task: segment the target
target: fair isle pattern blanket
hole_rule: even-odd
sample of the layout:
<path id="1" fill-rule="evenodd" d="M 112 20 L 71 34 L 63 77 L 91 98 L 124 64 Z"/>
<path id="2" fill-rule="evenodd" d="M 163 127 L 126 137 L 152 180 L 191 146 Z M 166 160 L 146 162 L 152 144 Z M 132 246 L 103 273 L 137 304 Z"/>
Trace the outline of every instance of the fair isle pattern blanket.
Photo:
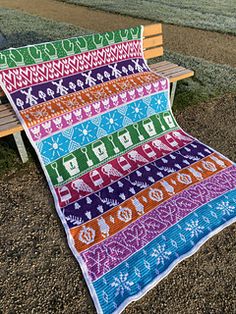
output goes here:
<path id="1" fill-rule="evenodd" d="M 142 37 L 142 26 L 128 29 L 62 40 L 2 51 L 0 55 L 1 70 L 0 75 L 1 84 L 37 153 L 54 197 L 56 208 L 65 229 L 69 245 L 81 267 L 98 313 L 120 313 L 130 302 L 139 298 L 162 279 L 178 262 L 194 253 L 208 238 L 234 221 L 236 216 L 236 168 L 233 162 L 184 132 L 178 125 L 171 111 L 169 101 L 169 83 L 166 78 L 158 76 L 149 69 L 143 56 Z"/>

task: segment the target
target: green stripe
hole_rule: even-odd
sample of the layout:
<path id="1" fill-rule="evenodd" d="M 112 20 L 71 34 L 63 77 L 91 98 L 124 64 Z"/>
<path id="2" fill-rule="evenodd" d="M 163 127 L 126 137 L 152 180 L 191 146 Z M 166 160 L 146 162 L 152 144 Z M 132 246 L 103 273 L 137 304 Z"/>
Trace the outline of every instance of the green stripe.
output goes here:
<path id="1" fill-rule="evenodd" d="M 152 121 L 155 127 L 156 132 L 153 136 L 149 136 L 149 135 L 144 128 L 143 122 L 148 120 L 146 118 L 139 122 L 126 127 L 119 130 L 119 131 L 112 134 L 114 144 L 120 151 L 116 153 L 113 146 L 111 142 L 108 138 L 109 136 L 103 137 L 92 143 L 69 154 L 46 166 L 47 171 L 52 181 L 53 185 L 58 186 L 57 178 L 55 171 L 55 165 L 60 175 L 63 177 L 63 181 L 58 185 L 62 185 L 70 181 L 103 164 L 112 159 L 124 154 L 125 152 L 146 142 L 153 138 L 156 138 L 163 134 L 168 132 L 176 128 L 177 126 L 174 119 L 172 114 L 168 110 L 163 113 L 157 114 L 152 116 L 148 118 Z M 63 160 L 68 160 L 68 157 L 72 157 L 75 156 L 78 163 L 80 169 L 80 173 L 73 176 L 69 174 L 63 165 Z M 102 161 L 100 161 L 93 151 L 93 147 L 104 143 L 108 156 L 108 157 Z M 125 129 L 129 132 L 133 144 L 127 148 L 122 145 L 118 137 Z M 163 117 L 163 115 L 168 112 L 172 117 L 175 125 L 172 129 L 168 126 Z M 82 151 L 85 147 L 89 157 L 92 161 L 93 165 L 89 166 L 87 163 L 87 159 L 85 155 Z M 139 132 L 143 135 L 144 139 L 140 140 L 137 130 L 133 125 L 137 125 Z M 165 130 L 162 129 L 160 123 L 159 118 L 165 128 Z"/>
<path id="2" fill-rule="evenodd" d="M 66 39 L 54 41 L 46 43 L 27 46 L 19 48 L 12 48 L 5 50 L 1 51 L 0 56 L 0 69 L 4 69 L 19 66 L 30 65 L 65 57 L 76 54 L 108 46 L 109 45 L 115 43 L 123 42 L 128 40 L 139 39 L 141 38 L 141 25 L 136 27 L 122 30 L 118 30 L 104 33 L 100 34 L 94 34 Z"/>

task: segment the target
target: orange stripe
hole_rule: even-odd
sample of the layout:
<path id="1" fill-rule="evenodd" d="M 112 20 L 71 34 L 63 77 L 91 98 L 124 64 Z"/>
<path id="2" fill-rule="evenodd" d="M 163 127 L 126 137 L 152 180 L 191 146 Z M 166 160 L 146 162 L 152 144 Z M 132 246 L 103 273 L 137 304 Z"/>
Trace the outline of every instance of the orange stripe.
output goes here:
<path id="1" fill-rule="evenodd" d="M 100 229 L 99 224 L 102 225 L 103 219 L 108 226 L 109 224 L 109 236 L 113 235 L 121 230 L 131 223 L 138 219 L 142 214 L 147 213 L 152 210 L 165 201 L 194 184 L 208 178 L 212 175 L 217 173 L 223 168 L 212 161 L 209 156 L 189 166 L 199 172 L 199 168 L 204 170 L 201 174 L 203 178 L 199 181 L 188 169 L 188 167 L 170 175 L 155 183 L 150 187 L 138 193 L 133 197 L 125 201 L 119 206 L 113 208 L 99 217 L 92 220 L 80 226 L 72 228 L 70 231 L 75 242 L 75 246 L 78 252 L 82 252 L 97 243 L 103 241 L 106 236 Z M 202 161 L 205 161 L 214 166 L 216 170 L 214 171 L 208 170 L 203 167 Z M 165 182 L 174 187 L 175 194 L 168 193 L 164 186 Z M 222 160 L 227 167 L 232 165 L 231 161 L 224 160 L 216 153 L 214 153 L 210 156 L 217 156 L 217 158 Z M 143 211 L 141 206 L 138 212 L 135 206 L 137 201 L 144 206 Z M 93 232 L 95 236 L 94 240 L 89 243 L 82 242 L 81 239 L 88 242 L 93 236 Z"/>
<path id="2" fill-rule="evenodd" d="M 119 93 L 122 91 L 128 90 L 142 85 L 146 83 L 149 83 L 157 81 L 159 77 L 155 74 L 150 72 L 143 72 L 145 73 L 140 73 L 119 78 L 115 80 L 109 81 L 80 91 L 56 98 L 38 105 L 32 107 L 20 112 L 21 115 L 25 122 L 28 127 L 30 127 L 48 120 L 54 117 L 56 117 L 67 112 L 69 112 L 105 98 L 110 97 Z M 60 107 L 57 105 L 60 104 Z"/>

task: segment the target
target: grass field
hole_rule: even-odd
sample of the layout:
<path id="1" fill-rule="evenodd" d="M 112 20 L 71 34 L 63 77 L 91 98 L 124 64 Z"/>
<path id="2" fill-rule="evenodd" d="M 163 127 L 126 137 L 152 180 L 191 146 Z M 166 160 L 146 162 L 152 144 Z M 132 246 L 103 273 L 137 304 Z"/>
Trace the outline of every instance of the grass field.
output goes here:
<path id="1" fill-rule="evenodd" d="M 173 106 L 174 111 L 183 110 L 187 106 L 195 105 L 201 102 L 206 101 L 211 98 L 221 95 L 225 93 L 236 92 L 236 68 L 231 67 L 226 65 L 222 65 L 210 62 L 203 59 L 185 55 L 165 50 L 164 56 L 161 58 L 167 60 L 172 61 L 172 62 L 190 69 L 193 69 L 195 73 L 193 78 L 186 79 L 178 83 L 177 91 L 176 93 L 174 107 Z M 152 60 L 153 63 L 158 60 Z"/>
<path id="2" fill-rule="evenodd" d="M 12 47 L 17 47 L 32 44 L 69 37 L 81 35 L 91 33 L 91 31 L 79 28 L 70 24 L 56 22 L 43 18 L 26 14 L 16 10 L 0 8 L 0 30 L 2 34 L 6 40 L 4 46 L 2 46 L 0 50 L 5 49 Z"/>
<path id="3" fill-rule="evenodd" d="M 89 0 L 91 1 L 83 0 L 58 0 L 81 5 L 88 6 L 93 8 L 105 10 L 106 11 L 119 13 L 136 17 L 146 18 L 152 20 L 179 25 L 188 26 L 196 28 L 216 31 L 225 33 L 236 34 L 236 0 L 224 0 L 220 1 L 216 0 L 200 0 L 196 1 L 192 0 L 138 0 L 140 1 L 132 0 L 127 1 L 125 0 Z"/>
<path id="4" fill-rule="evenodd" d="M 22 13 L 23 12 L 7 9 L 0 9 L 1 34 L 5 39 L 0 49 L 4 49 L 12 47 L 17 47 L 47 41 L 89 33 L 89 31 L 68 24 L 55 22 L 42 18 Z M 0 174 L 3 173 L 6 169 L 21 168 L 22 164 L 17 155 L 15 144 L 12 136 L 8 136 L 0 139 Z M 31 147 L 28 144 L 30 151 L 30 155 L 34 153 Z"/>
<path id="5" fill-rule="evenodd" d="M 184 80 L 178 84 L 174 107 L 174 111 L 181 110 L 187 106 L 196 104 L 200 102 L 205 101 L 212 97 L 228 92 L 236 90 L 236 69 L 231 67 L 208 62 L 202 59 L 184 55 L 169 51 L 165 51 L 164 59 L 171 61 L 189 68 L 194 69 L 195 73 L 194 78 Z M 1 32 L 6 40 L 3 48 L 16 47 L 45 41 L 58 39 L 72 36 L 76 36 L 91 32 L 69 24 L 61 23 L 52 21 L 42 18 L 29 15 L 16 10 L 4 9 L 0 9 Z M 16 148 L 12 137 L 10 136 L 0 140 L 0 173 L 15 166 L 20 168 L 22 165 L 16 153 Z M 28 145 L 31 154 L 34 154 L 30 145 Z M 158 60 L 152 60 L 153 63 Z"/>

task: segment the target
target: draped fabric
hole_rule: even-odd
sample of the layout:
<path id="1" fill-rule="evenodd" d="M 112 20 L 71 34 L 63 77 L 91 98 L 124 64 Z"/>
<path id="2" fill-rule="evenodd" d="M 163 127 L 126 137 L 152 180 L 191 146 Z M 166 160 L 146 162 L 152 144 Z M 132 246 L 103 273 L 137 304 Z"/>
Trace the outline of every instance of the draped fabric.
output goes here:
<path id="1" fill-rule="evenodd" d="M 67 39 L 19 48 L 11 48 L 0 52 L 0 83 L 23 126 L 30 141 L 36 151 L 55 201 L 55 206 L 66 232 L 68 243 L 82 270 L 98 313 L 118 313 L 133 300 L 137 300 L 162 279 L 180 261 L 195 252 L 208 238 L 234 221 L 236 214 L 236 168 L 233 162 L 184 132 L 177 123 L 170 108 L 169 99 L 170 82 L 151 71 L 143 57 L 142 26 L 128 29 Z"/>

